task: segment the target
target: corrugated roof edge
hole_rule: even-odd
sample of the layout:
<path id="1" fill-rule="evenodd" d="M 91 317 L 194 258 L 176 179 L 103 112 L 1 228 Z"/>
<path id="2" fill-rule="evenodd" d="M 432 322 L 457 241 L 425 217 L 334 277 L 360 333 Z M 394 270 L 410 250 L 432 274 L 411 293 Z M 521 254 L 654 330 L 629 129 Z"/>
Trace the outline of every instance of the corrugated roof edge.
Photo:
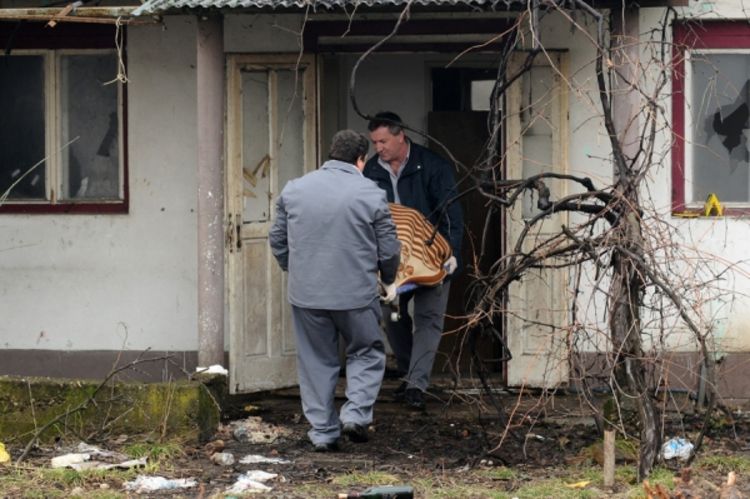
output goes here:
<path id="1" fill-rule="evenodd" d="M 215 9 L 228 8 L 257 8 L 266 9 L 289 8 L 305 8 L 310 6 L 314 8 L 329 9 L 350 6 L 380 7 L 385 6 L 402 6 L 408 4 L 408 0 L 148 0 L 132 12 L 133 16 L 160 14 L 173 9 L 184 9 L 211 8 Z M 477 6 L 486 6 L 492 8 L 503 7 L 507 8 L 514 4 L 523 3 L 527 0 L 411 0 L 412 5 L 428 6 L 433 5 L 438 6 L 443 5 L 454 6 L 458 5 Z"/>

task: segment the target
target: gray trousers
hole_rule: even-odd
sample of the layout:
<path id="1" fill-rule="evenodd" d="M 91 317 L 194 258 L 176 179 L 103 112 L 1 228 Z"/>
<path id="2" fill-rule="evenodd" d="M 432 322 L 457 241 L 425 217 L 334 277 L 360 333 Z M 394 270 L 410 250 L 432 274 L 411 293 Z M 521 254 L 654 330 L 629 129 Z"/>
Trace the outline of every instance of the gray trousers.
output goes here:
<path id="1" fill-rule="evenodd" d="M 292 306 L 292 314 L 297 344 L 297 365 L 303 412 L 312 429 L 307 433 L 313 444 L 333 442 L 340 438 L 340 424 L 353 423 L 365 426 L 372 422 L 374 404 L 381 386 L 385 367 L 385 353 L 379 321 L 381 313 L 379 303 L 376 298 L 369 306 L 352 310 L 330 310 L 310 309 Z M 339 332 L 346 342 L 346 400 L 338 416 L 334 402 L 335 390 L 340 371 L 339 350 Z"/>
<path id="2" fill-rule="evenodd" d="M 405 380 L 409 387 L 415 387 L 423 391 L 428 388 L 431 373 L 443 331 L 444 318 L 449 294 L 450 282 L 448 281 L 435 287 L 421 287 L 410 293 L 406 293 L 400 296 L 399 303 L 401 318 L 396 322 L 389 322 L 386 329 L 389 343 L 395 355 L 398 369 L 406 373 Z M 408 303 L 414 299 L 414 319 L 408 314 Z"/>

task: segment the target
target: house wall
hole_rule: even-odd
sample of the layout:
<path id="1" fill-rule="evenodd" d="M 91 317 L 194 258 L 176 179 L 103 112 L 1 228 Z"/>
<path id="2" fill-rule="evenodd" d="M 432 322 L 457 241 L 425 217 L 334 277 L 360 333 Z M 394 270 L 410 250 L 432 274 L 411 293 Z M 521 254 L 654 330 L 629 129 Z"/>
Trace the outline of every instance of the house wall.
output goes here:
<path id="1" fill-rule="evenodd" d="M 195 19 L 191 17 L 166 17 L 164 25 L 128 27 L 127 121 L 130 210 L 125 215 L 0 215 L 0 252 L 0 306 L 3 318 L 0 324 L 0 374 L 38 374 L 45 367 L 49 375 L 89 365 L 89 376 L 101 374 L 91 363 L 111 367 L 115 354 L 121 350 L 178 352 L 175 362 L 183 365 L 197 348 L 196 223 L 196 134 Z"/>
<path id="2" fill-rule="evenodd" d="M 569 20 L 560 16 L 547 16 L 539 33 L 546 48 L 567 50 L 569 93 L 568 171 L 573 174 L 591 177 L 597 186 L 607 186 L 612 180 L 613 173 L 609 162 L 610 146 L 599 112 L 600 106 L 594 70 L 595 51 L 590 39 L 597 27 L 582 15 L 575 19 L 586 32 L 571 29 Z M 433 54 L 375 53 L 361 66 L 357 84 L 357 97 L 363 112 L 370 113 L 385 109 L 397 110 L 406 121 L 424 129 L 429 108 L 429 66 L 442 58 Z M 695 248 L 695 255 L 716 259 L 715 269 L 728 263 L 741 263 L 750 226 L 737 219 L 711 219 L 685 220 L 673 218 L 670 211 L 671 197 L 670 153 L 671 135 L 663 132 L 656 145 L 658 164 L 653 171 L 644 195 L 664 220 L 676 227 L 676 235 L 687 248 Z M 296 52 L 300 50 L 300 34 L 304 18 L 300 15 L 231 15 L 225 21 L 225 49 L 229 52 Z M 746 351 L 750 350 L 750 335 L 744 331 L 749 308 L 741 297 L 750 293 L 750 274 L 740 266 L 727 280 L 726 288 L 735 293 L 732 306 L 719 300 L 705 304 L 705 313 L 718 317 L 716 334 L 721 352 L 736 352 L 727 357 L 726 365 L 741 365 Z M 335 119 L 324 117 L 326 129 L 349 127 L 365 132 L 365 123 L 353 110 L 348 100 L 348 78 L 358 55 L 346 54 L 337 58 L 336 92 L 326 92 L 325 84 L 333 84 L 330 73 L 322 82 L 321 95 L 338 95 L 338 102 L 321 102 L 324 113 L 336 113 Z M 582 292 L 590 297 L 582 299 L 581 318 L 592 331 L 606 331 L 606 319 L 603 314 L 606 306 L 604 293 L 592 293 L 595 284 L 606 289 L 606 282 L 595 282 L 594 269 L 587 269 Z M 745 18 L 746 12 L 732 0 L 692 2 L 680 15 L 708 19 Z M 686 354 L 697 349 L 690 334 L 678 327 L 667 337 L 667 347 Z M 642 42 L 647 41 L 664 16 L 664 9 L 641 9 Z M 583 352 L 600 352 L 607 346 L 606 334 L 594 334 L 590 341 L 579 346 Z M 655 65 L 646 68 L 652 75 L 662 72 L 663 66 Z M 729 385 L 727 393 L 748 395 L 749 390 L 735 390 Z M 669 99 L 663 101 L 666 116 L 670 116 Z M 570 222 L 574 224 L 583 219 L 572 215 Z M 328 137 L 320 137 L 324 149 Z M 399 89 L 396 94 L 392 90 L 396 83 Z M 651 48 L 643 44 L 644 54 Z M 695 369 L 689 369 L 691 376 L 697 374 Z M 695 386 L 694 379 L 685 386 Z M 669 95 L 669 87 L 663 94 Z"/>
<path id="3" fill-rule="evenodd" d="M 723 292 L 721 297 L 717 293 L 703 305 L 702 313 L 715 319 L 713 332 L 719 357 L 729 353 L 750 353 L 750 267 L 747 262 L 747 242 L 750 238 L 750 225 L 741 217 L 717 217 L 686 219 L 672 217 L 671 212 L 671 147 L 672 135 L 666 131 L 657 136 L 656 151 L 663 151 L 663 160 L 659 168 L 655 169 L 649 187 L 654 205 L 662 216 L 676 227 L 679 240 L 691 257 L 702 260 L 711 272 L 716 273 L 732 267 L 723 277 L 718 286 Z M 747 20 L 747 8 L 732 0 L 713 1 L 691 1 L 689 7 L 677 10 L 681 18 L 708 20 Z M 646 33 L 660 22 L 663 12 L 658 9 L 642 9 L 641 20 L 641 33 Z M 665 116 L 672 116 L 671 99 L 664 99 Z M 694 348 L 693 343 L 683 342 L 683 350 Z M 667 87 L 663 93 L 667 96 L 671 95 L 671 87 Z M 689 269 L 689 265 L 685 263 L 684 268 Z M 702 278 L 712 277 L 706 274 Z"/>
<path id="4" fill-rule="evenodd" d="M 719 354 L 750 352 L 750 331 L 746 325 L 750 322 L 750 271 L 746 263 L 746 241 L 750 239 L 750 224 L 739 218 L 701 218 L 689 220 L 673 217 L 671 211 L 671 130 L 663 126 L 657 137 L 654 156 L 656 160 L 642 197 L 645 203 L 666 222 L 675 228 L 674 235 L 689 257 L 703 259 L 707 268 L 716 271 L 735 264 L 734 270 L 726 274 L 722 286 L 726 292 L 723 297 L 706 302 L 701 313 L 715 318 L 714 336 Z M 572 32 L 567 22 L 558 18 L 546 20 L 541 33 L 545 48 L 569 49 L 569 145 L 568 172 L 592 178 L 597 186 L 605 186 L 612 182 L 612 171 L 608 161 L 611 150 L 603 123 L 599 116 L 600 105 L 596 85 L 594 67 L 595 52 L 589 39 L 579 30 Z M 606 305 L 603 293 L 592 293 L 595 273 L 591 267 L 583 280 L 581 319 L 593 330 L 607 330 L 603 315 Z M 747 14 L 736 2 L 725 0 L 713 2 L 691 2 L 691 7 L 679 11 L 682 17 L 709 19 L 745 19 Z M 659 29 L 666 11 L 659 8 L 642 8 L 640 15 L 640 30 L 644 62 L 653 57 L 650 40 Z M 696 351 L 697 345 L 685 327 L 675 327 L 665 338 L 665 345 L 673 351 L 684 352 Z M 606 346 L 606 335 L 599 335 L 581 344 L 582 351 L 599 351 Z M 664 65 L 651 63 L 644 69 L 649 78 L 644 82 L 647 89 L 663 71 Z M 669 85 L 662 91 L 663 116 L 671 117 L 671 89 Z M 680 268 L 697 279 L 701 277 L 688 262 L 671 262 L 672 268 Z M 590 23 L 581 23 L 594 36 L 595 26 Z M 598 281 L 598 286 L 606 290 L 607 282 Z M 645 315 L 645 324 L 657 317 Z M 581 217 L 572 217 L 571 222 L 580 221 Z"/>

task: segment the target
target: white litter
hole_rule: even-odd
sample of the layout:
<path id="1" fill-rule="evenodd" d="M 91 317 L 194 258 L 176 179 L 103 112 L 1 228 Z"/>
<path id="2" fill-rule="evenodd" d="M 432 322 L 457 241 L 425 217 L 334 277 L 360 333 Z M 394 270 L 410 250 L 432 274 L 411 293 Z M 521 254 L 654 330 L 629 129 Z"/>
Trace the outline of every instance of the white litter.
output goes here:
<path id="1" fill-rule="evenodd" d="M 220 452 L 218 453 L 214 453 L 211 457 L 211 461 L 218 465 L 227 466 L 231 466 L 235 461 L 234 455 L 230 453 L 226 452 Z"/>
<path id="2" fill-rule="evenodd" d="M 91 455 L 87 453 L 71 453 L 58 456 L 51 459 L 51 468 L 63 468 L 68 467 L 72 465 L 83 463 L 90 460 Z"/>
<path id="3" fill-rule="evenodd" d="M 245 477 L 250 480 L 261 482 L 265 482 L 278 476 L 278 474 L 274 473 L 270 473 L 260 470 L 250 470 L 245 473 L 241 476 Z"/>
<path id="4" fill-rule="evenodd" d="M 158 476 L 148 476 L 142 475 L 133 480 L 124 484 L 125 489 L 138 493 L 159 491 L 162 490 L 174 490 L 194 487 L 198 483 L 193 479 L 169 479 Z"/>
<path id="5" fill-rule="evenodd" d="M 259 470 L 253 470 L 239 476 L 237 480 L 231 487 L 226 490 L 226 493 L 234 494 L 247 493 L 263 492 L 272 491 L 271 487 L 267 486 L 264 482 L 277 476 L 277 474 L 269 473 Z"/>
<path id="6" fill-rule="evenodd" d="M 128 456 L 119 452 L 113 451 L 104 450 L 97 446 L 87 444 L 83 442 L 80 442 L 75 449 L 76 453 L 89 454 L 93 457 L 109 458 L 109 460 L 120 461 L 124 461 L 128 459 Z"/>
<path id="7" fill-rule="evenodd" d="M 684 438 L 672 438 L 663 444 L 662 449 L 662 455 L 665 460 L 676 458 L 683 461 L 689 458 L 693 449 L 693 444 Z"/>
<path id="8" fill-rule="evenodd" d="M 97 461 L 90 461 L 79 463 L 70 464 L 69 467 L 77 471 L 81 471 L 89 469 L 108 470 L 117 468 L 122 469 L 127 469 L 146 466 L 147 462 L 147 457 L 142 457 L 142 458 L 124 461 L 119 463 L 104 463 Z"/>
<path id="9" fill-rule="evenodd" d="M 280 458 L 267 457 L 260 455 L 247 455 L 238 462 L 241 464 L 287 464 L 291 461 Z"/>
<path id="10" fill-rule="evenodd" d="M 212 365 L 208 367 L 196 367 L 196 373 L 219 374 L 226 376 L 228 375 L 228 370 L 222 366 L 217 364 L 218 365 Z"/>

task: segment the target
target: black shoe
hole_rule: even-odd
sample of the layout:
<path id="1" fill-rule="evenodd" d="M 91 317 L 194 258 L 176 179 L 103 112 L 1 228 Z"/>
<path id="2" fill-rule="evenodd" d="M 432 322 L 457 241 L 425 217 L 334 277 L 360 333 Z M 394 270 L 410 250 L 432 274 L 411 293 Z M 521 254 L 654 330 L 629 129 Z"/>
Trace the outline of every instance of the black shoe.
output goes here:
<path id="1" fill-rule="evenodd" d="M 404 377 L 407 373 L 406 372 L 399 369 L 394 369 L 386 367 L 384 373 L 384 379 L 400 379 Z"/>
<path id="2" fill-rule="evenodd" d="M 339 450 L 339 443 L 337 439 L 336 441 L 325 443 L 321 443 L 313 444 L 314 452 L 335 452 Z"/>
<path id="3" fill-rule="evenodd" d="M 424 410 L 425 408 L 424 394 L 420 389 L 416 388 L 409 388 L 405 390 L 404 396 L 404 400 L 407 406 L 413 409 L 420 410 Z"/>
<path id="4" fill-rule="evenodd" d="M 393 399 L 398 402 L 403 401 L 405 398 L 405 393 L 407 389 L 407 382 L 403 382 L 394 390 L 393 395 Z"/>
<path id="5" fill-rule="evenodd" d="M 367 442 L 369 438 L 367 430 L 364 426 L 354 423 L 345 423 L 342 429 L 342 433 L 348 437 L 351 442 L 356 443 L 362 443 Z"/>

